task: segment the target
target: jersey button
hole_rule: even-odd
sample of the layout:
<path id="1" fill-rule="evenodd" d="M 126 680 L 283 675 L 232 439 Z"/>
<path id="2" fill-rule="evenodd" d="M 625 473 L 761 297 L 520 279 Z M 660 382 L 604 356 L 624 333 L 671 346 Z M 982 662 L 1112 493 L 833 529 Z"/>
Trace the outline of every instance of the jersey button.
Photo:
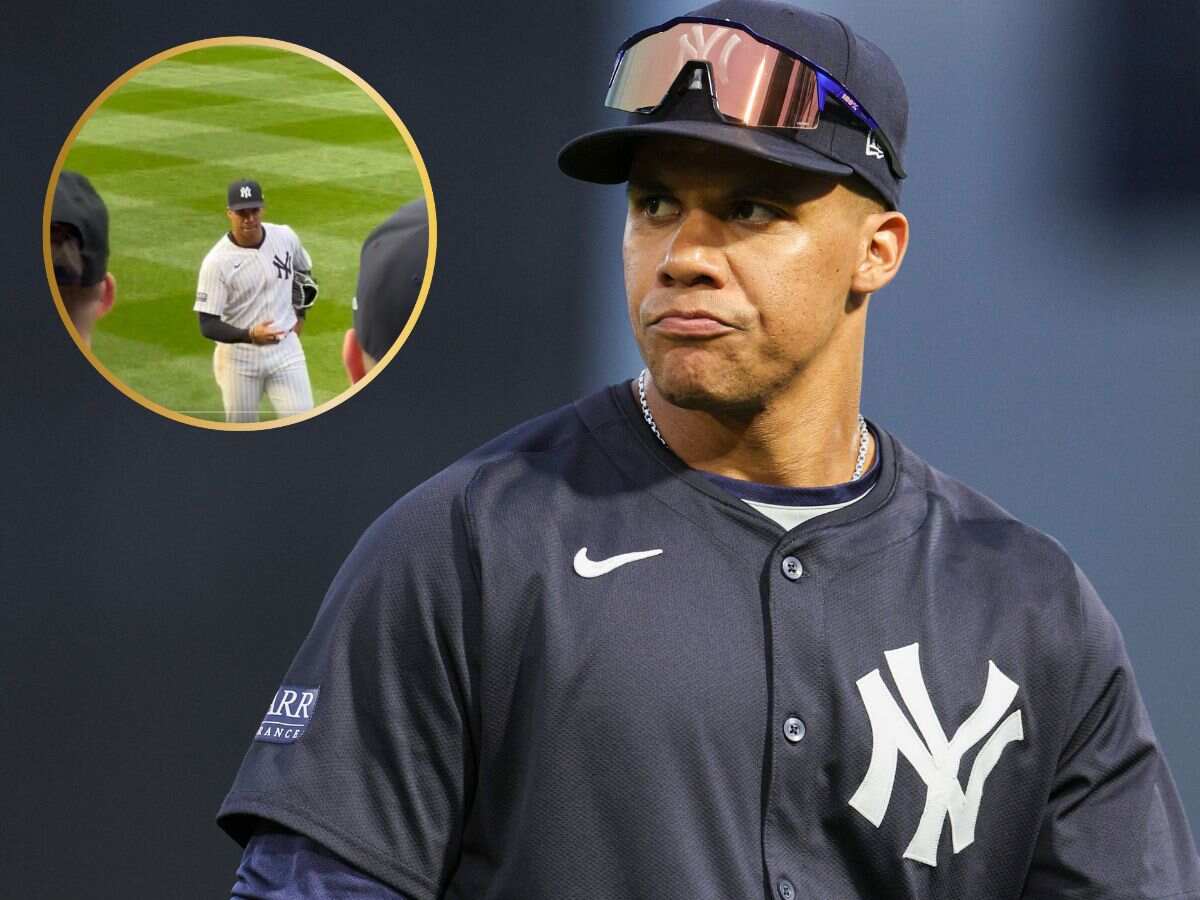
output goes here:
<path id="1" fill-rule="evenodd" d="M 796 892 L 794 885 L 788 879 L 781 879 L 778 883 L 778 891 L 782 900 L 795 900 Z"/>
<path id="2" fill-rule="evenodd" d="M 782 561 L 781 568 L 785 577 L 794 581 L 799 579 L 803 574 L 803 567 L 799 559 L 793 556 L 787 556 Z"/>
<path id="3" fill-rule="evenodd" d="M 804 737 L 806 733 L 806 726 L 802 719 L 793 716 L 786 719 L 783 726 L 783 731 L 786 739 L 793 744 L 800 742 Z"/>

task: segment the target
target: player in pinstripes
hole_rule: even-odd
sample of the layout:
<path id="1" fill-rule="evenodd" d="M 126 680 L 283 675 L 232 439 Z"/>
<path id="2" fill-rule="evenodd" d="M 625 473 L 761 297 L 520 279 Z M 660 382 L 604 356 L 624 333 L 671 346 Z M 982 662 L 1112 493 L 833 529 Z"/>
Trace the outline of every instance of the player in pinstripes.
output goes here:
<path id="1" fill-rule="evenodd" d="M 226 422 L 256 422 L 264 390 L 277 414 L 283 417 L 312 409 L 313 400 L 305 356 L 299 338 L 305 309 L 293 306 L 293 281 L 296 274 L 311 272 L 312 260 L 291 227 L 261 221 L 264 204 L 261 186 L 254 180 L 241 180 L 229 185 L 226 212 L 231 230 L 215 244 L 202 261 L 194 310 L 198 313 L 201 333 L 216 343 L 213 361 L 214 374 L 221 391 Z"/>

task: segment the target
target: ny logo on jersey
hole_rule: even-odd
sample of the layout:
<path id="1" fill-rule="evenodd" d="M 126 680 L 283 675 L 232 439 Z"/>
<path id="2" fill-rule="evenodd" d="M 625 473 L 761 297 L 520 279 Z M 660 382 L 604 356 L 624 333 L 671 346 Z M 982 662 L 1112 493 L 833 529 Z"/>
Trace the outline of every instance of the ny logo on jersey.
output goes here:
<path id="1" fill-rule="evenodd" d="M 720 83 L 728 83 L 727 69 L 730 56 L 742 40 L 739 34 L 714 30 L 707 38 L 702 25 L 695 24 L 691 30 L 691 34 L 683 33 L 679 38 L 679 50 L 676 67 L 676 72 L 687 62 L 696 60 L 709 62 Z M 727 37 L 726 42 L 718 57 L 713 59 L 714 52 L 723 36 Z M 693 85 L 697 85 L 693 76 Z"/>
<path id="2" fill-rule="evenodd" d="M 277 254 L 273 256 L 273 263 L 276 268 L 278 277 L 281 278 L 291 278 L 293 273 L 290 251 L 286 251 L 284 260 L 280 260 Z"/>
<path id="3" fill-rule="evenodd" d="M 252 189 L 248 186 L 242 186 L 240 189 L 240 197 L 244 199 L 248 199 L 252 197 Z"/>
<path id="4" fill-rule="evenodd" d="M 902 856 L 934 867 L 945 818 L 950 817 L 954 854 L 972 845 L 985 782 L 1009 743 L 1023 740 L 1022 712 L 1016 709 L 995 728 L 1015 697 L 1018 687 L 989 660 L 987 680 L 982 701 L 948 740 L 934 709 L 920 669 L 918 643 L 885 652 L 886 662 L 904 703 L 921 734 L 915 731 L 876 668 L 855 682 L 865 705 L 872 731 L 872 756 L 864 779 L 848 803 L 876 827 L 881 824 L 891 799 L 899 753 L 905 757 L 926 786 L 925 804 L 916 832 Z M 957 776 L 963 755 L 990 733 L 974 759 L 965 792 Z"/>

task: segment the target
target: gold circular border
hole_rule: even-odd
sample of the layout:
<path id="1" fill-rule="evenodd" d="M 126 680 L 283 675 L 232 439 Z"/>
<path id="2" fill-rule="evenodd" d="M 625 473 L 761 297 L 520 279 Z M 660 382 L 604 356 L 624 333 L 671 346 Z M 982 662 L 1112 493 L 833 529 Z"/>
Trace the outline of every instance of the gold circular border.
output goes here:
<path id="1" fill-rule="evenodd" d="M 414 139 L 401 119 L 379 92 L 353 71 L 330 57 L 301 45 L 277 39 L 252 36 L 229 36 L 197 40 L 169 48 L 135 65 L 108 85 L 83 112 L 66 138 L 53 166 L 45 197 L 43 215 L 43 259 L 49 285 L 57 310 L 72 340 L 101 376 L 119 391 L 143 407 L 168 419 L 187 425 L 220 431 L 261 431 L 290 426 L 315 417 L 339 405 L 362 390 L 390 363 L 410 336 L 423 309 L 433 276 L 437 244 L 437 220 L 432 187 L 424 160 Z M 308 411 L 262 422 L 234 423 L 208 420 L 178 412 L 149 399 L 125 384 L 104 365 L 82 339 L 69 316 L 54 277 L 50 232 L 53 200 L 64 161 L 79 132 L 99 106 L 119 88 L 137 74 L 166 59 L 193 50 L 213 46 L 260 46 L 286 50 L 312 59 L 342 74 L 359 87 L 389 118 L 405 142 L 415 163 L 423 188 L 428 213 L 429 243 L 424 276 L 415 306 L 401 333 L 389 350 L 364 377 L 330 399 Z"/>

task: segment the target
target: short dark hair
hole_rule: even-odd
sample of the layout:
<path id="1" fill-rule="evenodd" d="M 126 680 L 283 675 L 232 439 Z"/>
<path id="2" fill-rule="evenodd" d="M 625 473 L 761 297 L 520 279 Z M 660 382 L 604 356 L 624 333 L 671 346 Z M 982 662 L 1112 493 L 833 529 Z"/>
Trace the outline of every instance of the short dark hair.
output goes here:
<path id="1" fill-rule="evenodd" d="M 879 207 L 878 212 L 886 211 L 893 208 L 878 190 L 871 185 L 866 179 L 856 173 L 854 173 L 844 179 L 844 183 L 849 190 Z"/>

